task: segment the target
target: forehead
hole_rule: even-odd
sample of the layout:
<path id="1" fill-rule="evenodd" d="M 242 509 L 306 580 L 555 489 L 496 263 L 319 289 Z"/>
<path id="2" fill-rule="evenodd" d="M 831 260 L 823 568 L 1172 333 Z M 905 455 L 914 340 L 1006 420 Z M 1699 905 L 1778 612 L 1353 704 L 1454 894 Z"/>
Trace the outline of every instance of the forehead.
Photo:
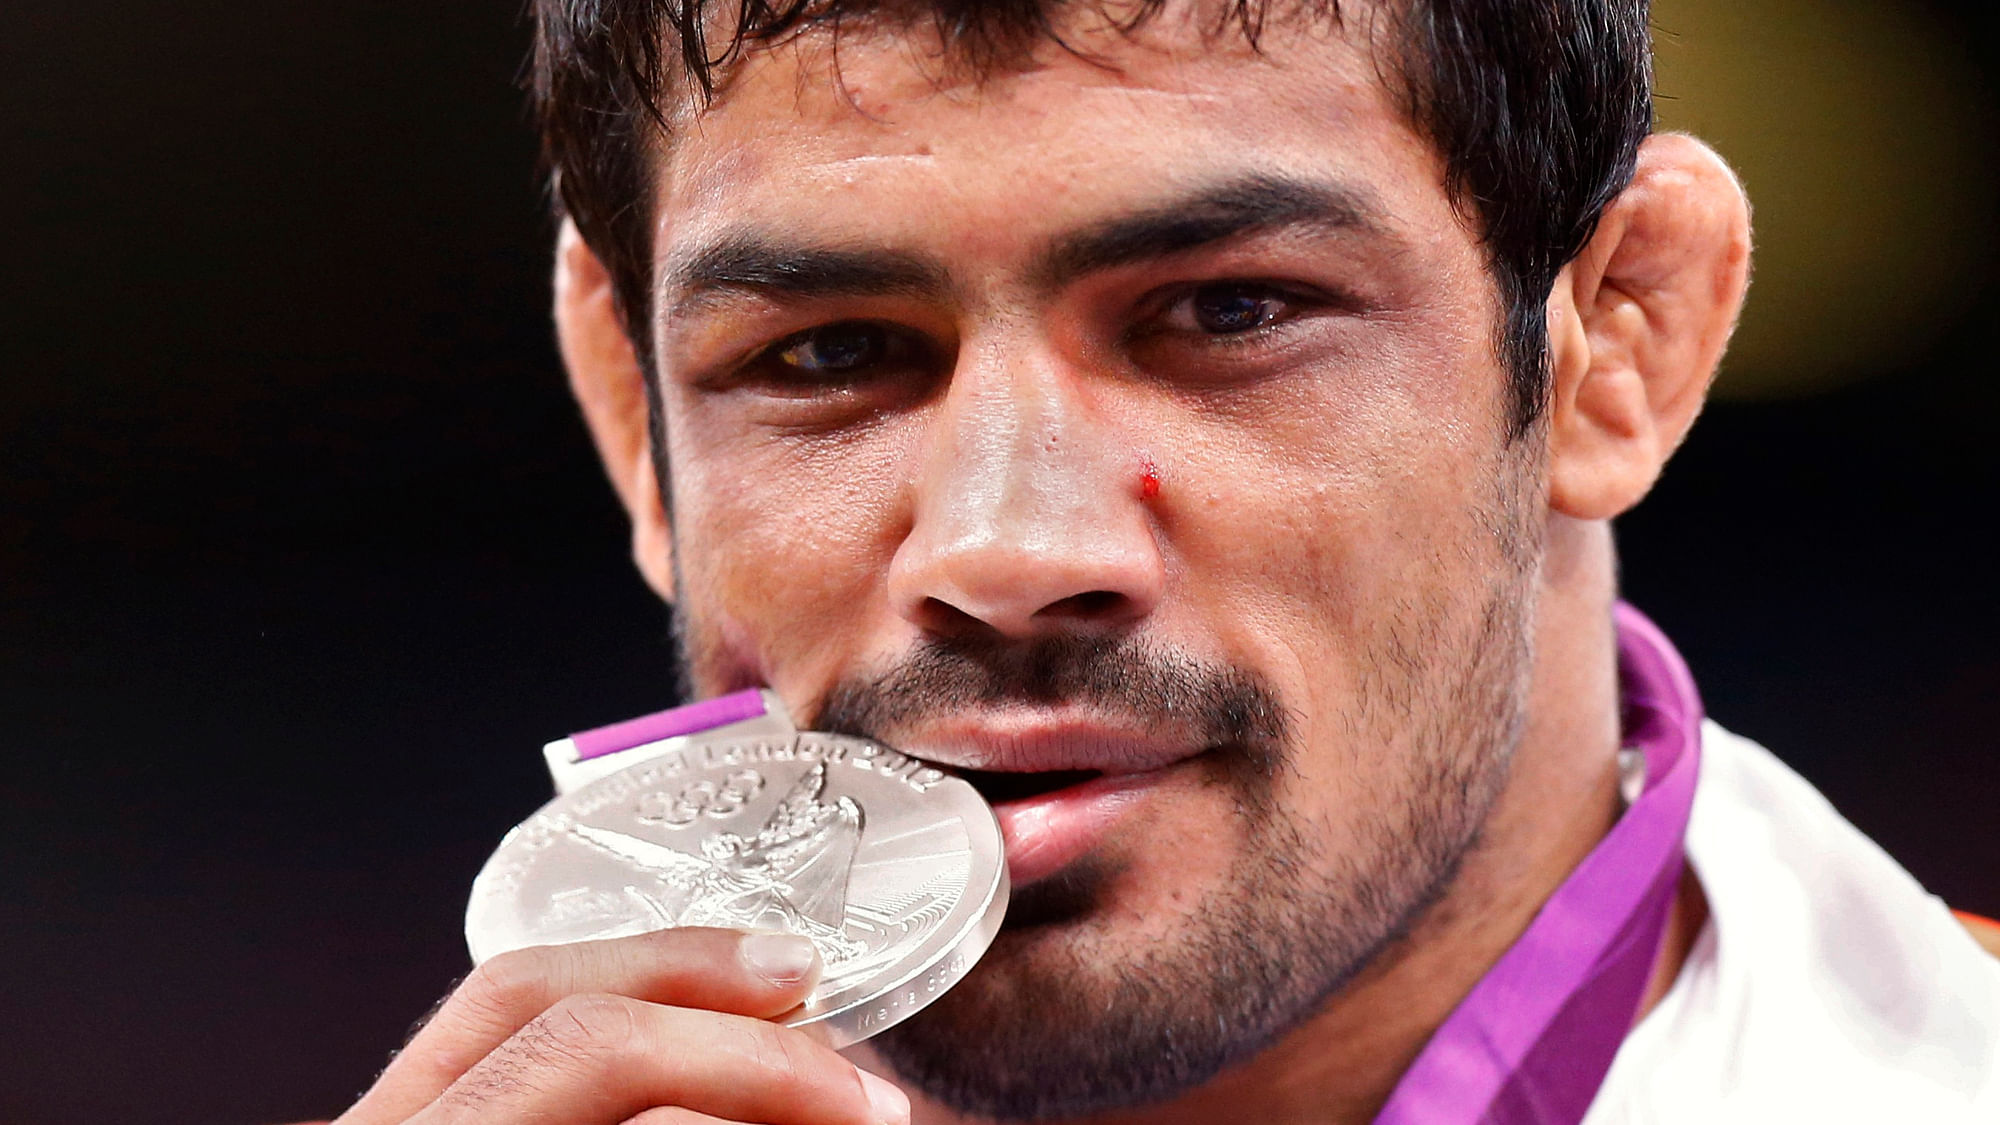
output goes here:
<path id="1" fill-rule="evenodd" d="M 1368 45 L 1380 36 L 1368 9 L 1348 4 L 1345 21 L 1295 19 L 1269 25 L 1254 46 L 1240 33 L 1219 32 L 1209 15 L 1173 9 L 1129 32 L 1092 21 L 1063 29 L 1065 45 L 1042 43 L 1018 64 L 970 74 L 956 68 L 927 34 L 850 27 L 835 41 L 822 32 L 752 52 L 734 66 L 720 95 L 706 107 L 684 109 L 657 167 L 655 263 L 744 228 L 818 242 L 947 243 L 956 256 L 1017 254 L 1039 234 L 1176 197 L 1202 185 L 1257 176 L 1317 183 L 1381 204 L 1383 225 L 1419 242 L 1461 226 L 1445 194 L 1439 160 L 1407 122 L 1387 78 L 1394 70 Z"/>

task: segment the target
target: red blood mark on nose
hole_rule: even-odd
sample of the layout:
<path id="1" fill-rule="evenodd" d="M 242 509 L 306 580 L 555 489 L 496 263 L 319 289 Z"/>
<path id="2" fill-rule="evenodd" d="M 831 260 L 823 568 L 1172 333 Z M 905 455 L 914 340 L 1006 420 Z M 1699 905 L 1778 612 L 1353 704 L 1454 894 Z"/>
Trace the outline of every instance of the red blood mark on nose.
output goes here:
<path id="1" fill-rule="evenodd" d="M 1142 459 L 1141 467 L 1140 490 L 1142 498 L 1150 500 L 1158 497 L 1161 489 L 1161 482 L 1158 469 L 1150 459 Z"/>

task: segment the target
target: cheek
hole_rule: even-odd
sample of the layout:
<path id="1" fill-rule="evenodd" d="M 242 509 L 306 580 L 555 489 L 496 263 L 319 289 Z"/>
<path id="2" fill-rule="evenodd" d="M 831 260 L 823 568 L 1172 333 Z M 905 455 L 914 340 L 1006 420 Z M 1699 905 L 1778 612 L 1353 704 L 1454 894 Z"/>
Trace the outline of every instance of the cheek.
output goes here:
<path id="1" fill-rule="evenodd" d="M 1174 466 L 1171 534 L 1191 571 L 1227 589 L 1241 613 L 1296 621 L 1305 613 L 1339 634 L 1396 598 L 1398 591 L 1433 582 L 1440 562 L 1462 559 L 1452 541 L 1480 532 L 1476 516 L 1488 500 L 1489 462 L 1503 436 L 1494 406 L 1498 374 L 1454 346 L 1383 350 L 1384 354 L 1298 380 L 1282 395 L 1188 435 L 1184 465 Z"/>
<path id="2" fill-rule="evenodd" d="M 861 633 L 861 622 L 887 609 L 882 581 L 904 517 L 891 435 L 872 435 L 840 449 L 730 430 L 711 413 L 670 428 L 669 441 L 675 452 L 676 541 L 683 585 L 681 607 L 696 687 L 704 691 L 766 683 L 781 691 L 814 683 L 848 655 L 842 646 Z"/>
<path id="3" fill-rule="evenodd" d="M 1499 409 L 1504 383 L 1486 348 L 1486 340 L 1433 331 L 1346 368 L 1299 379 L 1283 400 L 1185 437 L 1185 464 L 1172 466 L 1163 512 L 1189 586 L 1186 602 L 1236 659 L 1266 675 L 1302 718 L 1301 741 L 1337 757 L 1312 766 L 1316 788 L 1299 796 L 1310 807 L 1352 799 L 1372 768 L 1362 755 L 1363 696 L 1390 674 L 1387 637 L 1444 614 L 1456 620 L 1487 587 L 1486 572 L 1503 565 L 1490 526 L 1496 488 L 1496 454 L 1506 439 Z"/>

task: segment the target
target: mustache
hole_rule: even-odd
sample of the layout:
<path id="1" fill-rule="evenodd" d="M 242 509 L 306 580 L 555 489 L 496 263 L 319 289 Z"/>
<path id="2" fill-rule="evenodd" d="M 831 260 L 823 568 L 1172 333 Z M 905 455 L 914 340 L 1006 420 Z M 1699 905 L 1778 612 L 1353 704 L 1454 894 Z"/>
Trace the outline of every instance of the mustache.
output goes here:
<path id="1" fill-rule="evenodd" d="M 955 638 L 927 641 L 887 669 L 837 683 L 828 693 L 813 724 L 816 729 L 870 738 L 918 723 L 930 715 L 970 710 L 1079 704 L 1135 718 L 1149 726 L 1191 735 L 1205 745 L 1236 747 L 1275 766 L 1287 741 L 1292 719 L 1274 691 L 1254 675 L 1238 668 L 1204 662 L 1178 650 L 1150 645 L 1135 638 L 1059 636 L 1024 642 L 990 638 Z"/>

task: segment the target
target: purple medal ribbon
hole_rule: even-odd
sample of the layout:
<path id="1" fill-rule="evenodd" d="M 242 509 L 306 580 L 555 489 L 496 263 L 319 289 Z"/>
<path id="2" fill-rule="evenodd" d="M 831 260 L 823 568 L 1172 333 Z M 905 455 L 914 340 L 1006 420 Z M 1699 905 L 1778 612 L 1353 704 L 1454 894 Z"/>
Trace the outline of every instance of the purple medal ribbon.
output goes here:
<path id="1" fill-rule="evenodd" d="M 577 761 L 589 760 L 655 741 L 688 735 L 736 723 L 765 714 L 765 705 L 759 690 L 749 689 L 571 735 L 577 749 Z"/>
<path id="2" fill-rule="evenodd" d="M 1652 622 L 1622 601 L 1616 608 L 1625 743 L 1644 754 L 1645 787 L 1606 836 L 1554 893 L 1522 935 L 1456 1008 L 1401 1079 L 1374 1125 L 1575 1125 L 1584 1117 L 1635 1017 L 1660 946 L 1683 867 L 1683 846 L 1699 765 L 1702 708 L 1691 675 L 1677 652 Z"/>

